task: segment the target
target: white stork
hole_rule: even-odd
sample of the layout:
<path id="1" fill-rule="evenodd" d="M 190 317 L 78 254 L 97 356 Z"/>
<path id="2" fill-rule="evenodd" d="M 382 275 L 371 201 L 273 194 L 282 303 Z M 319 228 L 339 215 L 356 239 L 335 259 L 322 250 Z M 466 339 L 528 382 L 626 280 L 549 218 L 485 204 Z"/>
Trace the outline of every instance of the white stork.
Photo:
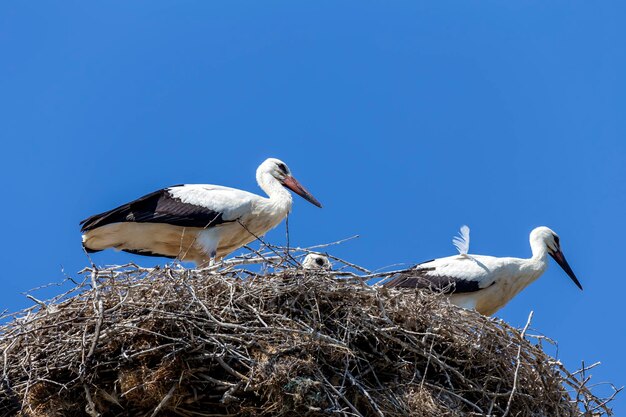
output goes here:
<path id="1" fill-rule="evenodd" d="M 303 270 L 304 269 L 310 270 L 315 269 L 330 270 L 331 266 L 330 262 L 327 257 L 321 254 L 313 253 L 307 254 L 302 263 Z"/>
<path id="2" fill-rule="evenodd" d="M 159 190 L 109 211 L 89 217 L 81 222 L 83 245 L 89 253 L 111 248 L 141 255 L 167 257 L 192 261 L 200 265 L 224 256 L 261 236 L 279 224 L 291 212 L 292 198 L 286 187 L 318 207 L 322 206 L 292 175 L 285 163 L 275 158 L 268 158 L 257 168 L 256 177 L 259 187 L 269 195 L 269 199 L 241 190 L 217 185 L 197 184 L 178 185 Z"/>
<path id="3" fill-rule="evenodd" d="M 461 230 L 461 236 L 452 240 L 460 253 L 459 255 L 436 259 L 416 265 L 410 272 L 401 274 L 384 283 L 383 287 L 408 288 L 429 288 L 449 294 L 450 302 L 463 308 L 474 309 L 485 315 L 492 315 L 526 287 L 542 275 L 548 266 L 547 256 L 550 255 L 562 268 L 576 285 L 582 290 L 582 287 L 561 251 L 560 240 L 557 234 L 545 226 L 535 228 L 530 234 L 531 258 L 526 259 L 507 257 L 497 257 L 468 254 L 469 244 L 469 229 L 465 225 Z"/>

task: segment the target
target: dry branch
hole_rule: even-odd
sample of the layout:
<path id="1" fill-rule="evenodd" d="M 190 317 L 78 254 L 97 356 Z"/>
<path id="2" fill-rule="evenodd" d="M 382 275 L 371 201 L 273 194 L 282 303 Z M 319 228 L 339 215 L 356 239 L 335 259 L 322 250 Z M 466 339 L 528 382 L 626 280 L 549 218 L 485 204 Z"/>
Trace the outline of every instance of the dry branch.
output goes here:
<path id="1" fill-rule="evenodd" d="M 204 269 L 190 270 L 176 266 L 141 268 L 135 265 L 82 271 L 86 278 L 71 291 L 47 302 L 38 301 L 29 309 L 3 318 L 0 335 L 3 368 L 0 395 L 0 415 L 43 416 L 259 416 L 263 415 L 424 416 L 589 416 L 612 415 L 605 399 L 597 398 L 590 390 L 585 372 L 571 373 L 524 337 L 528 324 L 522 332 L 500 321 L 449 305 L 440 295 L 421 292 L 402 292 L 369 286 L 353 272 L 307 271 L 290 266 L 299 256 L 279 257 L 280 249 L 274 248 Z M 261 260 L 269 262 L 256 270 L 241 269 Z M 368 279 L 377 276 L 362 268 Z"/>

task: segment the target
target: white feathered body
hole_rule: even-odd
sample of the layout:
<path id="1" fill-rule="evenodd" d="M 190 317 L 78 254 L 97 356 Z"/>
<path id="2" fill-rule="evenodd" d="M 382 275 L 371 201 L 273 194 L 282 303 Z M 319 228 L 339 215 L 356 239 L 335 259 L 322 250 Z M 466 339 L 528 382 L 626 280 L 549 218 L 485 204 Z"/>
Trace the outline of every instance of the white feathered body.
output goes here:
<path id="1" fill-rule="evenodd" d="M 544 226 L 537 227 L 530 233 L 531 258 L 498 257 L 468 254 L 469 244 L 469 227 L 462 226 L 459 237 L 454 238 L 453 242 L 461 254 L 420 263 L 405 273 L 398 274 L 382 285 L 391 288 L 428 288 L 446 293 L 453 304 L 469 309 L 474 309 L 485 315 L 491 315 L 504 306 L 522 290 L 541 276 L 547 268 L 549 254 L 557 261 L 578 287 L 582 290 L 582 286 L 567 262 L 561 250 L 558 236 L 550 229 Z"/>
<path id="2" fill-rule="evenodd" d="M 118 250 L 149 252 L 199 263 L 207 262 L 212 251 L 220 258 L 263 235 L 276 226 L 286 217 L 291 208 L 291 195 L 287 192 L 281 193 L 281 198 L 269 199 L 246 191 L 217 185 L 201 184 L 188 184 L 166 189 L 167 193 L 184 204 L 190 204 L 221 214 L 224 222 L 208 228 L 196 227 L 185 227 L 163 223 L 150 223 L 122 222 L 109 224 L 86 232 L 83 236 L 84 245 L 96 251 L 112 247 Z"/>
<path id="3" fill-rule="evenodd" d="M 531 283 L 540 277 L 547 267 L 547 262 L 542 262 L 532 259 L 524 259 L 509 257 L 496 257 L 480 255 L 457 255 L 439 259 L 423 266 L 435 266 L 437 275 L 454 277 L 459 280 L 476 282 L 481 290 L 470 292 L 453 294 L 449 296 L 450 302 L 463 308 L 474 309 L 485 315 L 491 315 L 500 309 Z"/>
<path id="4" fill-rule="evenodd" d="M 458 306 L 468 309 L 474 309 L 485 315 L 491 315 L 497 311 L 527 286 L 538 278 L 545 270 L 547 266 L 547 261 L 543 255 L 527 259 L 507 257 L 500 258 L 489 256 L 465 254 L 461 254 L 425 262 L 417 265 L 409 271 L 395 277 L 382 285 L 387 287 L 404 288 L 424 288 L 443 292 L 448 295 L 450 302 Z"/>
<path id="5" fill-rule="evenodd" d="M 259 238 L 276 226 L 288 215 L 292 206 L 292 198 L 289 189 L 317 207 L 322 207 L 320 202 L 307 191 L 292 175 L 285 163 L 275 158 L 268 158 L 257 168 L 256 179 L 259 186 L 267 194 L 267 198 L 246 191 L 217 185 L 199 184 L 179 185 L 158 190 L 108 211 L 91 216 L 80 222 L 84 249 L 90 253 L 110 248 L 147 256 L 162 256 L 193 261 L 199 264 L 209 263 Z"/>

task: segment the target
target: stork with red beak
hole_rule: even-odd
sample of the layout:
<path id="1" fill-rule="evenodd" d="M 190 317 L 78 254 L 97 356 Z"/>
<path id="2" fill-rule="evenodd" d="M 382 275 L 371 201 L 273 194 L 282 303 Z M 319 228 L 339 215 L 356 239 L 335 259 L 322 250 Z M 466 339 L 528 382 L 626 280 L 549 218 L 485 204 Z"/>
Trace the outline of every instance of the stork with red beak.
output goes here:
<path id="1" fill-rule="evenodd" d="M 89 252 L 95 252 L 110 248 L 141 255 L 166 257 L 192 261 L 200 266 L 223 257 L 256 239 L 278 225 L 290 212 L 292 205 L 292 197 L 287 188 L 318 207 L 322 206 L 293 176 L 285 163 L 275 158 L 268 158 L 257 168 L 256 179 L 261 189 L 267 193 L 267 198 L 241 190 L 217 185 L 197 184 L 178 185 L 159 190 L 109 211 L 89 217 L 80 223 L 84 248 Z"/>

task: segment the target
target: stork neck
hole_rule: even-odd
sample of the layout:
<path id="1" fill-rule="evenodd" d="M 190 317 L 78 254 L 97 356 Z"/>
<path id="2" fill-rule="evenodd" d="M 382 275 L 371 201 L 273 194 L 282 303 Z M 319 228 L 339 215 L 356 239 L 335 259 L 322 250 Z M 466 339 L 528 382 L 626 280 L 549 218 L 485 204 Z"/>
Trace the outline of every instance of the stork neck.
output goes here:
<path id="1" fill-rule="evenodd" d="M 538 240 L 531 240 L 530 242 L 532 253 L 532 260 L 547 262 L 547 258 L 548 252 L 545 242 Z"/>
<path id="2" fill-rule="evenodd" d="M 543 258 L 534 256 L 526 259 L 520 259 L 519 268 L 519 274 L 513 274 L 510 281 L 510 284 L 507 290 L 509 293 L 506 301 L 508 301 L 525 288 L 540 277 L 544 273 L 547 268 L 548 264 L 547 260 L 545 256 Z"/>
<path id="3" fill-rule="evenodd" d="M 541 274 L 547 269 L 548 263 L 547 254 L 548 256 L 548 251 L 545 242 L 541 240 L 531 240 L 530 243 L 531 244 L 532 256 L 528 261 L 527 266 L 539 273 L 537 277 Z"/>
<path id="4" fill-rule="evenodd" d="M 263 173 L 257 176 L 257 181 L 260 187 L 269 197 L 270 202 L 284 210 L 290 211 L 292 204 L 292 197 L 288 190 L 273 176 L 268 173 Z"/>

